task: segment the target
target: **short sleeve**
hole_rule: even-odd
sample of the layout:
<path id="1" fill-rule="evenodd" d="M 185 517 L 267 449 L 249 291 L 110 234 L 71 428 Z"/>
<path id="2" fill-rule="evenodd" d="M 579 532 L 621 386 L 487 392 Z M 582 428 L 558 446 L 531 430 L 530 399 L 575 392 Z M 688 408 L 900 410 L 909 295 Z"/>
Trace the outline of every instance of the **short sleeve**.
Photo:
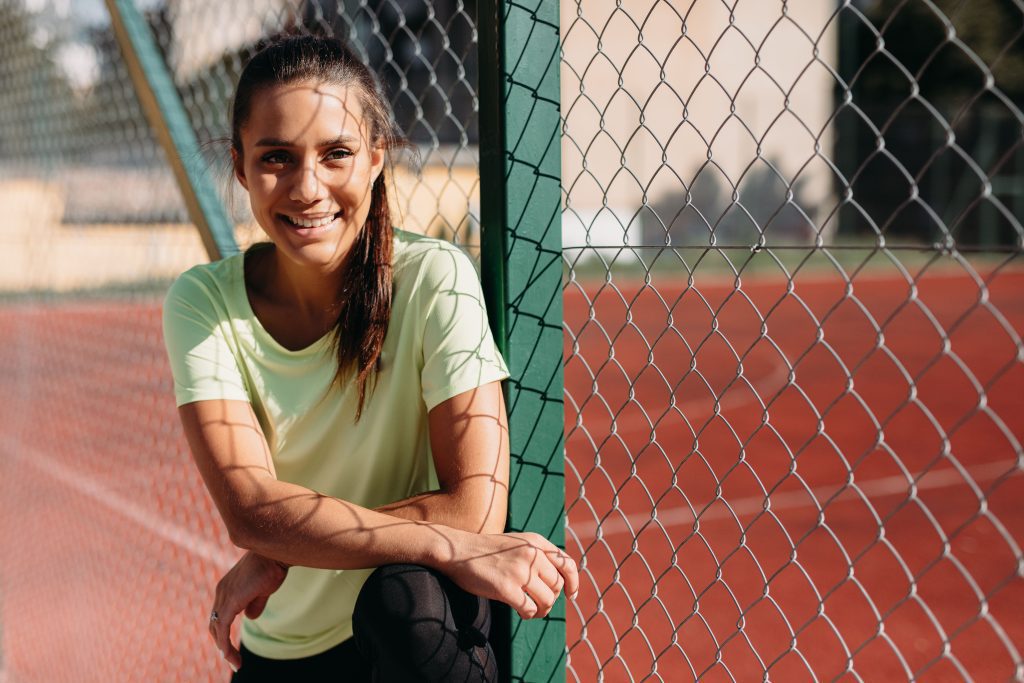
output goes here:
<path id="1" fill-rule="evenodd" d="M 423 338 L 424 364 L 421 379 L 424 402 L 429 410 L 451 397 L 491 382 L 508 378 L 508 370 L 494 342 L 488 323 L 486 308 L 478 276 L 470 259 L 455 247 L 446 246 L 431 253 L 424 266 L 426 270 L 421 283 L 428 301 L 425 311 Z"/>
<path id="2" fill-rule="evenodd" d="M 216 289 L 206 285 L 189 271 L 176 280 L 168 292 L 163 305 L 163 326 L 164 340 L 173 376 L 176 402 L 177 406 L 201 400 L 227 399 L 234 400 L 250 400 L 238 362 L 225 336 L 225 326 L 229 323 L 224 304 L 217 300 Z"/>

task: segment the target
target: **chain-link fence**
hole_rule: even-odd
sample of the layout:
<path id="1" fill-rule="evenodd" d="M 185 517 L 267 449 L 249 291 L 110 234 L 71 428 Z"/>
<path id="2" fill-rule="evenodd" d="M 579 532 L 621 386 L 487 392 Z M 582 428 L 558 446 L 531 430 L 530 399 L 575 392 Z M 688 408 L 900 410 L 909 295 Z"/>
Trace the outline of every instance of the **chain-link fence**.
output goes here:
<path id="1" fill-rule="evenodd" d="M 567 606 L 569 680 L 1022 680 L 1024 537 L 1022 288 L 1024 8 L 1017 0 L 685 0 L 565 1 L 561 21 L 567 542 L 584 573 L 580 598 Z M 0 434 L 0 678 L 11 680 L 222 680 L 226 674 L 202 623 L 212 587 L 234 555 L 179 434 L 158 328 L 160 296 L 173 275 L 205 257 L 163 154 L 139 107 L 101 0 L 11 0 L 0 4 L 0 191 L 9 214 L 0 235 L 0 377 L 9 400 Z M 476 3 L 456 0 L 139 0 L 211 166 L 227 186 L 226 102 L 242 64 L 261 38 L 283 30 L 328 32 L 351 40 L 380 74 L 420 161 L 399 163 L 394 180 L 402 227 L 453 239 L 475 252 L 479 233 Z M 240 193 L 226 194 L 242 245 L 256 237 Z"/>
<path id="2" fill-rule="evenodd" d="M 638 1 L 620 4 L 580 0 L 562 5 L 562 57 L 567 493 L 570 551 L 582 560 L 584 580 L 579 600 L 569 608 L 569 678 L 578 681 L 665 680 L 1024 680 L 1022 450 L 1024 381 L 1022 232 L 1024 173 L 1024 5 L 1016 1 L 892 0 L 826 2 Z"/>
<path id="3" fill-rule="evenodd" d="M 10 0 L 0 3 L 0 190 L 7 212 L 0 235 L 0 379 L 7 401 L 0 439 L 0 678 L 9 682 L 58 681 L 225 680 L 229 671 L 209 642 L 204 621 L 216 581 L 234 561 L 230 543 L 194 467 L 181 434 L 160 333 L 160 302 L 169 282 L 181 271 L 207 258 L 162 151 L 140 107 L 103 0 Z M 401 227 L 454 240 L 475 254 L 479 241 L 476 100 L 476 40 L 474 6 L 458 0 L 259 0 L 209 3 L 192 0 L 139 0 L 134 6 L 142 10 L 174 81 L 212 173 L 223 187 L 242 245 L 259 238 L 241 191 L 229 191 L 227 103 L 242 66 L 262 39 L 279 32 L 314 32 L 344 37 L 362 53 L 379 75 L 416 153 L 398 161 L 391 181 Z"/>

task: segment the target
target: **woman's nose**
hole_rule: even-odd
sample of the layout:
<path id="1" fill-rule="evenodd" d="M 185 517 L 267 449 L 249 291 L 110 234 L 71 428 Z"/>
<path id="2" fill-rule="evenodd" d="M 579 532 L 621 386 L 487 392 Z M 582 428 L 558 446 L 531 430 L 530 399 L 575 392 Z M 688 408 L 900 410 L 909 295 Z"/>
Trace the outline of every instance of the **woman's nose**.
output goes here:
<path id="1" fill-rule="evenodd" d="M 304 164 L 298 171 L 290 192 L 290 199 L 305 203 L 311 203 L 323 198 L 324 185 L 317 175 L 317 168 L 315 164 Z"/>

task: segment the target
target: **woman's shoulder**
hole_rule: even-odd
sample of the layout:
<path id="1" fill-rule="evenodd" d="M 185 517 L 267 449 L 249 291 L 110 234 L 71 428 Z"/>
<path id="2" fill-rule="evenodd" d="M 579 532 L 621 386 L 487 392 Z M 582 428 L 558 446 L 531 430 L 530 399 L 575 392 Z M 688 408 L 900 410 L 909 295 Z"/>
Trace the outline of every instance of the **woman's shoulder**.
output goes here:
<path id="1" fill-rule="evenodd" d="M 470 272 L 476 276 L 476 268 L 472 260 L 464 250 L 451 242 L 402 230 L 396 229 L 393 266 L 397 278 L 402 271 L 419 273 L 432 279 L 443 278 L 448 275 Z"/>
<path id="2" fill-rule="evenodd" d="M 243 254 L 239 253 L 216 261 L 198 264 L 181 273 L 171 285 L 165 298 L 165 306 L 170 302 L 186 302 L 192 305 L 200 305 L 205 302 L 225 301 L 231 296 L 242 264 Z"/>
<path id="3" fill-rule="evenodd" d="M 461 248 L 450 241 L 396 228 L 394 232 L 395 250 L 396 259 L 400 254 L 413 257 L 437 253 L 454 253 L 465 254 Z"/>

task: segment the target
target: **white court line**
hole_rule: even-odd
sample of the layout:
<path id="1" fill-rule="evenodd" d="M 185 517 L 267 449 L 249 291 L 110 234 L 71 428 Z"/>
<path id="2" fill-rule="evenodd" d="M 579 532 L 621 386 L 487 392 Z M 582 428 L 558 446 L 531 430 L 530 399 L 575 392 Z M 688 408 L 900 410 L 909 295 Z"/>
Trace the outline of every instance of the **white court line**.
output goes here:
<path id="1" fill-rule="evenodd" d="M 761 389 L 766 386 L 782 388 L 790 370 L 786 360 L 775 360 L 773 369 L 760 378 L 753 379 L 747 378 L 758 399 L 763 402 Z M 733 388 L 747 386 L 730 378 L 731 386 L 718 398 L 720 409 L 735 409 L 752 403 L 755 397 L 746 393 L 738 399 L 734 397 Z M 879 272 L 864 271 L 853 280 L 855 286 L 857 282 L 883 282 L 906 283 L 907 279 L 901 274 L 884 270 Z M 930 271 L 917 283 L 938 279 L 968 279 L 973 283 L 974 279 L 961 269 L 951 268 L 947 270 Z M 684 415 L 694 408 L 706 408 L 708 404 L 715 405 L 714 395 L 697 399 L 690 399 L 677 403 L 676 406 Z M 797 284 L 816 286 L 836 283 L 836 273 L 824 275 L 816 272 L 813 276 L 799 277 Z M 761 278 L 747 276 L 748 280 L 741 290 L 753 287 L 768 287 L 787 282 L 786 278 L 769 277 Z M 640 420 L 639 425 L 622 427 L 617 426 L 616 434 L 651 433 L 651 427 Z M 722 282 L 702 282 L 703 286 L 732 286 L 736 277 L 723 275 Z M 635 295 L 634 291 L 626 291 L 622 296 Z M 698 290 L 702 287 L 695 284 L 692 289 Z M 1013 276 L 1021 273 L 1009 271 Z M 637 292 L 642 283 L 637 283 Z M 1004 276 L 1009 273 L 1005 271 L 1000 274 Z"/>
<path id="2" fill-rule="evenodd" d="M 755 515 L 764 511 L 764 498 L 759 495 L 731 500 L 722 498 L 732 508 L 733 514 L 723 505 L 717 505 L 705 511 L 700 517 L 701 522 L 736 516 Z M 866 498 L 900 495 L 908 496 L 909 486 L 906 476 L 896 475 L 854 483 Z M 653 519 L 650 512 L 614 516 L 600 524 L 602 538 L 633 533 Z M 964 484 L 964 480 L 957 470 L 950 468 L 930 473 L 917 483 L 917 490 L 945 488 Z M 1011 476 L 1021 475 L 1024 471 L 1008 463 L 994 463 L 966 469 L 975 482 L 980 483 L 993 480 L 1012 470 Z M 806 490 L 773 493 L 769 498 L 771 510 L 806 507 L 814 508 Z M 656 523 L 667 529 L 674 526 L 691 525 L 696 519 L 688 506 L 678 506 L 657 511 Z M 595 539 L 598 523 L 591 521 L 569 525 L 570 530 L 583 542 Z M 810 489 L 819 503 L 830 498 L 842 487 L 834 486 L 824 486 Z M 833 503 L 860 499 L 855 490 L 849 487 L 844 487 Z M 700 510 L 704 504 L 695 507 Z"/>
<path id="3" fill-rule="evenodd" d="M 5 452 L 21 462 L 34 467 L 137 524 L 157 536 L 227 571 L 236 562 L 237 554 L 175 525 L 93 479 L 38 451 L 26 453 L 25 449 L 11 448 L 9 443 Z M 733 513 L 720 504 L 706 511 L 701 516 L 702 521 L 762 513 L 765 501 L 759 495 L 727 501 Z M 857 488 L 868 498 L 908 494 L 908 482 L 904 476 L 897 475 L 856 483 Z M 651 513 L 631 513 L 623 517 L 617 516 L 601 524 L 602 538 L 630 533 L 652 520 Z M 945 488 L 964 484 L 963 478 L 955 469 L 949 468 L 929 474 L 916 485 L 918 490 Z M 693 524 L 694 516 L 688 507 L 679 506 L 657 510 L 657 523 L 664 528 Z M 772 494 L 770 501 L 772 510 L 813 506 L 805 490 Z M 1008 472 L 1008 464 L 995 463 L 967 469 L 973 480 L 979 483 L 990 481 Z M 570 525 L 570 531 L 583 541 L 595 539 L 597 523 L 591 521 Z M 823 501 L 834 495 L 839 487 L 824 486 L 810 489 L 816 500 Z M 836 501 L 860 499 L 852 488 L 847 487 L 838 494 Z M 1010 476 L 1020 475 L 1023 471 L 1017 467 Z"/>
<path id="4" fill-rule="evenodd" d="M 738 381 L 734 377 L 729 377 L 729 388 L 724 390 L 717 400 L 721 410 L 745 407 L 757 400 L 763 402 L 762 396 L 766 393 L 774 393 L 788 386 L 786 382 L 790 369 L 787 359 L 775 358 L 771 369 L 759 378 L 746 378 L 750 386 Z M 695 421 L 689 413 L 698 409 L 703 409 L 697 414 L 703 418 L 714 413 L 706 408 L 716 403 L 713 390 L 711 394 L 689 399 L 676 403 L 676 408 L 690 419 L 691 424 Z M 618 426 L 617 420 L 613 418 L 616 425 L 616 434 L 621 436 L 636 434 L 650 434 L 653 429 L 643 420 L 639 420 L 637 425 Z M 907 279 L 892 273 L 876 273 L 870 277 L 859 275 L 854 283 L 863 281 L 904 283 Z M 959 278 L 975 280 L 962 271 L 952 270 L 948 272 L 929 272 L 927 279 L 955 279 Z M 835 275 L 800 278 L 799 284 L 812 285 L 835 284 Z M 778 280 L 772 279 L 753 280 L 740 289 L 750 289 L 749 285 L 758 286 L 773 286 L 786 281 L 784 277 Z M 752 392 L 745 392 L 736 399 L 734 388 L 750 388 Z M 729 276 L 720 284 L 732 285 L 734 278 Z M 765 387 L 770 387 L 773 391 L 764 391 Z M 591 393 L 587 391 L 586 398 L 590 397 Z M 685 378 L 693 371 L 687 371 Z M 701 289 L 695 285 L 693 289 Z"/>
<path id="5" fill-rule="evenodd" d="M 15 458 L 23 464 L 32 466 L 127 519 L 132 521 L 156 536 L 181 548 L 211 563 L 225 571 L 231 568 L 237 560 L 237 554 L 194 533 L 167 522 L 165 518 L 107 487 L 97 480 L 83 474 L 42 452 L 20 446 L 13 446 L 7 438 L 4 449 L 5 455 Z"/>

